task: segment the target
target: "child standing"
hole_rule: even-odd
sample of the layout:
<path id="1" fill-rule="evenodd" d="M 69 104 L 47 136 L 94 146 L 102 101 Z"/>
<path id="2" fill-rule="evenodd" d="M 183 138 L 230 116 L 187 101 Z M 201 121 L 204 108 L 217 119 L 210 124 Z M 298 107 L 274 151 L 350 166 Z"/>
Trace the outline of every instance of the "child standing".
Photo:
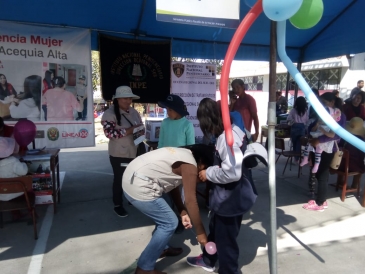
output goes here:
<path id="1" fill-rule="evenodd" d="M 193 124 L 184 116 L 189 115 L 185 103 L 182 98 L 176 95 L 171 94 L 163 101 L 159 101 L 158 105 L 163 108 L 166 108 L 168 117 L 163 120 L 161 125 L 159 137 L 158 148 L 167 147 L 176 147 L 190 145 L 195 144 L 195 134 Z"/>
<path id="2" fill-rule="evenodd" d="M 198 108 L 197 115 L 200 125 L 204 135 L 212 134 L 217 138 L 216 145 L 216 152 L 214 156 L 214 166 L 208 168 L 199 172 L 199 177 L 203 182 L 209 180 L 212 184 L 209 200 L 212 215 L 210 220 L 209 229 L 210 230 L 207 241 L 216 243 L 217 253 L 213 255 L 208 254 L 204 248 L 202 255 L 195 257 L 187 257 L 187 263 L 192 266 L 200 267 L 209 272 L 214 272 L 216 260 L 219 260 L 219 274 L 231 274 L 238 273 L 239 269 L 238 263 L 239 251 L 239 246 L 237 242 L 237 237 L 240 231 L 243 214 L 250 210 L 256 199 L 256 194 L 250 180 L 248 178 L 248 170 L 242 163 L 247 144 L 244 132 L 234 124 L 232 126 L 232 131 L 234 142 L 232 147 L 233 153 L 227 144 L 221 115 L 216 102 L 209 98 L 204 98 L 200 103 Z M 207 244 L 200 241 L 202 245 Z"/>
<path id="3" fill-rule="evenodd" d="M 174 94 L 170 94 L 164 101 L 159 101 L 158 104 L 161 107 L 166 109 L 168 117 L 163 120 L 160 129 L 159 137 L 158 148 L 169 147 L 177 147 L 195 144 L 195 134 L 193 124 L 184 116 L 189 115 L 185 103 L 182 98 Z M 175 248 L 171 246 L 166 245 L 163 252 L 164 256 L 178 256 L 183 252 L 182 248 Z M 173 208 L 172 196 L 171 198 L 169 194 L 165 194 L 161 197 Z M 175 234 L 179 234 L 183 232 L 184 226 L 179 218 L 178 226 L 175 231 Z"/>
<path id="4" fill-rule="evenodd" d="M 308 162 L 309 151 L 315 151 L 315 162 L 312 169 L 312 173 L 317 173 L 319 165 L 321 161 L 321 155 L 323 151 L 327 153 L 332 153 L 335 140 L 332 140 L 327 142 L 321 143 L 316 146 L 315 149 L 308 143 L 305 148 L 304 156 L 299 166 L 305 166 Z M 310 135 L 314 138 L 318 138 L 319 136 L 326 135 L 327 137 L 334 138 L 335 134 L 324 122 L 322 119 L 319 119 L 317 124 L 312 128 Z M 336 108 L 327 108 L 331 116 L 338 122 L 341 117 L 341 111 Z"/>

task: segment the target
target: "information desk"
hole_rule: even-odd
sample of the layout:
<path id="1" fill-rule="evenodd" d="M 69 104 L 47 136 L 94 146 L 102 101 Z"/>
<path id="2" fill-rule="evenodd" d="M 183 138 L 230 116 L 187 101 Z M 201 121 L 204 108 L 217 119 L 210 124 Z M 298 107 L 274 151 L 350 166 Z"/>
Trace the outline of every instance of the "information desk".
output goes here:
<path id="1" fill-rule="evenodd" d="M 35 153 L 30 154 L 26 151 L 12 155 L 18 159 L 23 158 L 24 161 L 30 162 L 35 161 L 33 162 L 40 161 L 49 161 L 50 165 L 50 175 L 52 179 L 52 195 L 53 199 L 54 213 L 58 212 L 57 211 L 57 201 L 59 204 L 61 199 L 60 194 L 61 190 L 60 189 L 60 183 L 59 160 L 59 155 L 60 149 L 45 149 L 47 150 L 42 150 Z M 38 177 L 35 173 L 33 177 Z"/>

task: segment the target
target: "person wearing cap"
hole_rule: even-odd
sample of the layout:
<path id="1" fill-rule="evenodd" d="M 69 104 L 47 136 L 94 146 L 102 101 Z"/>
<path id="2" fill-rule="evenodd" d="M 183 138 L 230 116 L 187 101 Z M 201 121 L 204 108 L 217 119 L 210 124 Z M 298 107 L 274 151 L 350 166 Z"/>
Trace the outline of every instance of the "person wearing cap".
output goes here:
<path id="1" fill-rule="evenodd" d="M 171 94 L 163 101 L 159 101 L 158 104 L 161 107 L 167 109 L 167 113 L 168 117 L 163 120 L 160 129 L 158 148 L 167 147 L 175 147 L 188 145 L 195 144 L 195 134 L 193 124 L 184 116 L 189 115 L 185 103 L 182 98 L 176 95 Z"/>
<path id="2" fill-rule="evenodd" d="M 242 79 L 234 79 L 231 84 L 233 91 L 238 97 L 238 98 L 232 107 L 232 110 L 237 111 L 241 114 L 246 129 L 251 133 L 252 123 L 254 123 L 255 130 L 255 134 L 252 134 L 252 139 L 254 143 L 257 140 L 259 132 L 259 121 L 257 113 L 256 101 L 253 97 L 245 92 L 245 88 L 244 83 Z"/>
<path id="3" fill-rule="evenodd" d="M 14 153 L 15 145 L 15 140 L 12 138 L 0 137 L 0 178 L 10 178 L 22 176 L 27 174 L 28 168 L 26 164 L 13 156 L 10 156 Z M 7 194 L 0 194 L 0 201 L 8 201 L 23 195 L 22 191 L 21 193 Z"/>
<path id="4" fill-rule="evenodd" d="M 196 267 L 200 267 L 209 272 L 215 271 L 215 263 L 219 260 L 219 269 L 218 273 L 238 273 L 239 269 L 238 263 L 239 253 L 239 246 L 237 242 L 237 237 L 241 229 L 243 214 L 249 211 L 256 199 L 257 193 L 252 181 L 248 179 L 249 175 L 248 169 L 243 161 L 247 145 L 245 134 L 240 128 L 233 124 L 232 125 L 233 144 L 231 148 L 227 144 L 222 118 L 217 103 L 213 100 L 209 98 L 204 98 L 200 103 L 197 112 L 197 117 L 199 121 L 202 132 L 206 135 L 212 134 L 217 138 L 216 145 L 216 153 L 214 153 L 214 165 L 206 169 L 199 172 L 199 177 L 203 182 L 210 181 L 211 185 L 209 203 L 209 208 L 211 211 L 211 216 L 209 226 L 210 231 L 207 239 L 197 241 L 204 246 L 209 242 L 214 242 L 216 245 L 217 252 L 211 256 L 203 247 L 203 254 L 199 256 L 187 258 L 187 263 L 192 266 Z"/>
<path id="5" fill-rule="evenodd" d="M 359 117 L 364 120 L 365 118 L 365 108 L 363 104 L 365 100 L 365 96 L 364 92 L 360 89 L 358 88 L 354 88 L 351 92 L 350 96 L 345 102 L 344 107 L 343 105 L 343 110 L 346 116 L 347 120 L 348 121 L 352 119 L 354 117 Z"/>
<path id="6" fill-rule="evenodd" d="M 76 90 L 77 99 L 79 102 L 82 97 L 83 99 L 83 108 L 82 112 L 78 112 L 78 118 L 77 116 L 76 120 L 86 120 L 87 114 L 87 91 L 86 87 L 87 87 L 85 75 L 80 75 L 79 77 L 79 81 L 77 85 Z"/>
<path id="7" fill-rule="evenodd" d="M 101 121 L 105 136 L 109 138 L 108 149 L 109 156 L 114 176 L 112 190 L 113 196 L 114 212 L 120 217 L 126 217 L 128 214 L 123 205 L 123 189 L 121 183 L 125 167 L 120 165 L 123 163 L 128 163 L 136 157 L 137 153 L 137 147 L 134 143 L 133 134 L 133 130 L 143 124 L 139 114 L 131 105 L 133 99 L 139 99 L 140 97 L 134 94 L 129 86 L 119 86 L 116 90 L 115 94 L 113 97 L 113 106 L 106 110 L 103 115 Z"/>
<path id="8" fill-rule="evenodd" d="M 171 194 L 172 199 L 180 215 L 185 229 L 191 228 L 194 226 L 198 242 L 203 243 L 207 243 L 207 236 L 200 217 L 196 194 L 196 188 L 199 181 L 198 174 L 199 171 L 213 164 L 214 147 L 201 144 L 197 144 L 178 148 L 174 147 L 166 147 L 151 151 L 136 158 L 128 165 L 124 173 L 122 183 L 126 198 L 136 208 L 155 222 L 156 227 L 152 234 L 152 238 L 138 259 L 137 265 L 136 274 L 162 274 L 166 272 L 155 270 L 156 259 L 167 256 L 165 247 L 169 241 L 178 225 L 178 218 L 173 210 L 163 197 L 164 194 Z M 182 201 L 179 185 L 183 185 L 184 201 Z"/>
<path id="9" fill-rule="evenodd" d="M 53 89 L 49 89 L 43 96 L 43 101 L 42 99 L 43 104 L 47 106 L 47 121 L 74 121 L 74 116 L 73 111 L 75 110 L 79 112 L 83 111 L 83 98 L 80 98 L 80 101 L 77 100 L 74 95 L 69 91 L 65 90 L 66 83 L 63 77 L 58 76 L 53 79 L 55 87 Z"/>
<path id="10" fill-rule="evenodd" d="M 348 172 L 357 172 L 361 174 L 354 175 L 351 187 L 356 189 L 361 180 L 362 174 L 365 173 L 365 166 L 364 161 L 365 157 L 365 153 L 353 145 L 342 140 L 340 146 L 349 151 L 349 163 Z M 364 141 L 365 139 L 365 133 L 364 122 L 360 117 L 355 117 L 348 121 L 345 127 L 346 130 L 360 139 Z M 337 181 L 339 185 L 343 185 L 343 183 L 348 183 L 343 181 L 345 176 L 339 175 L 338 174 Z M 346 162 L 342 161 L 338 169 L 340 171 L 345 171 L 345 163 Z"/>

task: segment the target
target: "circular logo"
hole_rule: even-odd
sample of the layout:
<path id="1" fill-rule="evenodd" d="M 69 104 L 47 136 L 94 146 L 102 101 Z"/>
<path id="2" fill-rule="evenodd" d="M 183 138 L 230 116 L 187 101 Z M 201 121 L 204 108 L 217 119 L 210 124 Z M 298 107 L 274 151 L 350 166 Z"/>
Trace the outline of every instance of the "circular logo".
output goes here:
<path id="1" fill-rule="evenodd" d="M 59 137 L 59 130 L 57 128 L 53 127 L 49 128 L 47 131 L 47 135 L 48 139 L 52 141 L 56 141 Z"/>
<path id="2" fill-rule="evenodd" d="M 79 133 L 79 137 L 82 138 L 87 138 L 88 136 L 88 130 L 86 129 L 80 129 Z"/>

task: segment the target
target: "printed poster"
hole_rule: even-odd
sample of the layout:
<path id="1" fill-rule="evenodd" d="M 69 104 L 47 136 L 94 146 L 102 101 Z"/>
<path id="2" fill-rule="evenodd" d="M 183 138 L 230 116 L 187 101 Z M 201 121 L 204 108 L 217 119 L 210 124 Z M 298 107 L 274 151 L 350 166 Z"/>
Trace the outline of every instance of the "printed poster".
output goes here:
<path id="1" fill-rule="evenodd" d="M 0 115 L 8 125 L 15 125 L 19 119 L 25 118 L 34 122 L 37 128 L 37 133 L 35 141 L 36 147 L 59 148 L 94 146 L 95 140 L 93 110 L 93 92 L 91 80 L 91 61 L 90 32 L 86 30 L 37 26 L 0 21 Z"/>
<path id="2" fill-rule="evenodd" d="M 172 62 L 171 65 L 171 73 L 172 89 L 171 93 L 179 96 L 185 101 L 189 115 L 185 117 L 192 122 L 195 130 L 195 137 L 202 138 L 203 134 L 200 128 L 198 119 L 197 118 L 197 111 L 200 101 L 204 98 L 212 98 L 215 102 L 216 86 L 216 65 L 203 63 L 194 63 Z"/>
<path id="3" fill-rule="evenodd" d="M 224 28 L 237 28 L 239 25 L 240 0 L 183 0 L 185 1 L 177 0 L 156 0 L 156 20 L 165 22 L 185 24 Z"/>

